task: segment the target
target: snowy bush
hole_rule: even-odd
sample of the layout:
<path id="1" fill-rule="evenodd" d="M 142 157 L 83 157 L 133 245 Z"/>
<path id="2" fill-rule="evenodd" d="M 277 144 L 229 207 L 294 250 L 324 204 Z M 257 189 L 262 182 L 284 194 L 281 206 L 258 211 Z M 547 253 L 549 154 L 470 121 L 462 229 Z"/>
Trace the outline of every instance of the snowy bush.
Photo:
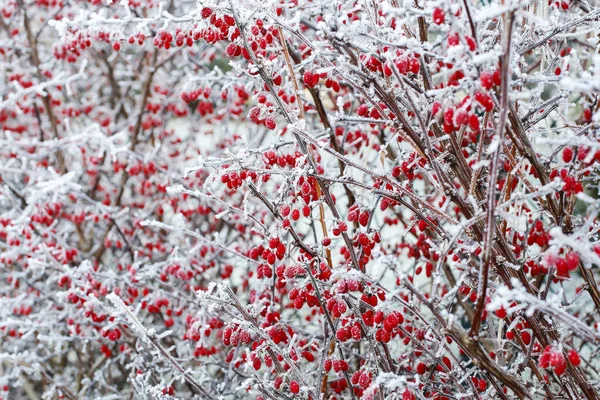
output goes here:
<path id="1" fill-rule="evenodd" d="M 2 0 L 0 12 L 0 398 L 7 399 L 463 399 L 598 399 L 600 395 L 600 275 L 598 175 L 600 167 L 600 7 L 596 1 L 430 0 L 280 1 L 218 0 Z"/>

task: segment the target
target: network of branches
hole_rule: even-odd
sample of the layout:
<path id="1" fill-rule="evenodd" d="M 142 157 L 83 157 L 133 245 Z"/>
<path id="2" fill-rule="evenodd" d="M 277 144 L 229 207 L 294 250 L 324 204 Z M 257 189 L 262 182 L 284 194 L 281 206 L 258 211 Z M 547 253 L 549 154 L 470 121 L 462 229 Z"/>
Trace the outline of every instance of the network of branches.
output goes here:
<path id="1" fill-rule="evenodd" d="M 0 8 L 0 399 L 287 399 L 415 400 L 420 399 L 600 399 L 600 236 L 598 186 L 600 163 L 600 6 L 594 0 L 169 0 L 2 0 Z"/>

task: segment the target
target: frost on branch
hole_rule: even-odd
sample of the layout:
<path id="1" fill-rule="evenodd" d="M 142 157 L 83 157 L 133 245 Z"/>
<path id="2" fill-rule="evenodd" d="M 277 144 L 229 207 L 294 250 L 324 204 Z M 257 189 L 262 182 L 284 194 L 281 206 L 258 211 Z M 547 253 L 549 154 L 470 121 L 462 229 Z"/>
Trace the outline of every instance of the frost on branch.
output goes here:
<path id="1" fill-rule="evenodd" d="M 582 0 L 532 1 L 301 1 L 209 0 L 191 1 L 7 0 L 0 4 L 0 367 L 0 399 L 94 398 L 235 399 L 591 399 L 599 398 L 600 243 L 598 187 L 600 155 L 599 43 L 600 9 L 596 2 Z"/>

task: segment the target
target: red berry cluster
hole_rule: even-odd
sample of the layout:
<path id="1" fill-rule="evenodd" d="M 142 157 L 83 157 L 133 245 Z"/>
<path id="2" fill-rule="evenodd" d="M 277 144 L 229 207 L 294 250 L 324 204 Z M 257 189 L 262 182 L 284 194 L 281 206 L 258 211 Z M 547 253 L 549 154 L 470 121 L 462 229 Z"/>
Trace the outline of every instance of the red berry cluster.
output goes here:
<path id="1" fill-rule="evenodd" d="M 575 177 L 571 176 L 567 170 L 563 168 L 559 171 L 554 169 L 550 175 L 550 179 L 558 178 L 564 182 L 563 190 L 566 195 L 574 195 L 583 192 L 583 186 L 581 182 Z"/>
<path id="2" fill-rule="evenodd" d="M 229 325 L 224 328 L 222 335 L 222 341 L 223 345 L 228 346 L 237 346 L 240 344 L 248 344 L 252 342 L 251 336 L 249 331 L 238 326 L 233 325 Z"/>
<path id="3" fill-rule="evenodd" d="M 558 375 L 562 375 L 566 371 L 567 365 L 567 361 L 574 366 L 579 366 L 581 361 L 578 353 L 572 349 L 567 352 L 567 357 L 565 357 L 562 351 L 558 348 L 551 345 L 545 347 L 543 352 L 539 359 L 539 367 L 545 369 L 551 369 Z"/>

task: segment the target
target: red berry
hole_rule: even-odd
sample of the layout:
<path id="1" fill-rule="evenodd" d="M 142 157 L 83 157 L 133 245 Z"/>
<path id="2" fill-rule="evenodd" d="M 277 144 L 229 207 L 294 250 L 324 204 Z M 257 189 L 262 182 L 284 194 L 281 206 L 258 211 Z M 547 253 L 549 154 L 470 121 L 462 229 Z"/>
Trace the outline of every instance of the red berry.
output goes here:
<path id="1" fill-rule="evenodd" d="M 287 217 L 290 213 L 291 209 L 289 205 L 285 204 L 281 206 L 280 211 L 280 212 L 283 217 Z"/>
<path id="2" fill-rule="evenodd" d="M 566 255 L 565 259 L 567 266 L 568 270 L 571 271 L 575 270 L 578 267 L 580 259 L 578 254 L 576 252 L 572 251 Z"/>
<path id="3" fill-rule="evenodd" d="M 478 386 L 479 391 L 485 391 L 487 387 L 487 384 L 485 380 L 481 379 L 481 381 L 480 379 L 477 386 Z"/>
<path id="4" fill-rule="evenodd" d="M 233 43 L 231 43 L 227 46 L 226 51 L 226 55 L 229 57 L 234 57 L 238 46 Z"/>
<path id="5" fill-rule="evenodd" d="M 295 381 L 291 381 L 290 384 L 290 391 L 295 394 L 299 393 L 299 388 L 300 390 L 299 384 Z"/>
<path id="6" fill-rule="evenodd" d="M 359 371 L 357 371 L 353 373 L 351 378 L 351 382 L 353 385 L 357 385 L 359 381 L 361 374 L 361 372 Z"/>
<path id="7" fill-rule="evenodd" d="M 502 319 L 506 318 L 507 314 L 506 310 L 502 307 L 503 308 L 498 309 L 495 311 L 495 315 L 499 318 Z"/>
<path id="8" fill-rule="evenodd" d="M 573 158 L 573 152 L 572 148 L 568 147 L 567 147 L 563 149 L 562 155 L 563 161 L 566 163 L 570 162 Z"/>
<path id="9" fill-rule="evenodd" d="M 526 331 L 522 331 L 524 332 L 521 332 L 521 338 L 523 342 L 525 345 L 529 345 L 531 342 L 531 336 L 530 332 Z"/>
<path id="10" fill-rule="evenodd" d="M 405 389 L 402 395 L 402 400 L 416 400 L 416 396 L 415 395 L 411 390 L 407 389 Z"/>
<path id="11" fill-rule="evenodd" d="M 367 105 L 363 104 L 357 108 L 357 114 L 362 117 L 366 117 L 369 113 L 369 109 Z"/>
<path id="12" fill-rule="evenodd" d="M 390 332 L 399 325 L 399 321 L 395 314 L 391 313 L 393 314 L 388 315 L 384 320 L 384 329 L 389 332 Z"/>
<path id="13" fill-rule="evenodd" d="M 299 219 L 300 215 L 300 211 L 298 209 L 294 209 L 292 212 L 291 217 L 292 215 L 292 220 L 297 221 Z"/>
<path id="14" fill-rule="evenodd" d="M 444 11 L 440 8 L 435 8 L 432 15 L 433 19 L 433 22 L 438 25 L 441 25 L 445 20 L 445 15 Z"/>
<path id="15" fill-rule="evenodd" d="M 212 14 L 212 9 L 208 8 L 209 7 L 204 7 L 201 11 L 201 15 L 203 19 L 209 18 Z"/>
<path id="16" fill-rule="evenodd" d="M 477 116 L 475 114 L 471 114 L 469 117 L 468 124 L 470 129 L 475 132 L 479 132 L 480 126 L 479 120 Z"/>
<path id="17" fill-rule="evenodd" d="M 364 212 L 360 213 L 358 220 L 360 225 L 364 227 L 366 227 L 368 223 L 369 219 L 369 212 L 367 211 L 362 211 Z"/>
<path id="18" fill-rule="evenodd" d="M 364 389 L 365 389 L 369 386 L 371 382 L 371 378 L 368 374 L 364 373 L 360 375 L 358 384 Z"/>
<path id="19" fill-rule="evenodd" d="M 306 71 L 303 76 L 303 80 L 306 86 L 310 88 L 315 87 L 318 83 L 320 78 L 319 74 L 312 73 L 311 71 Z"/>
<path id="20" fill-rule="evenodd" d="M 580 365 L 581 361 L 580 357 L 577 351 L 573 349 L 572 349 L 567 352 L 567 356 L 571 364 L 576 367 Z"/>
<path id="21" fill-rule="evenodd" d="M 492 88 L 494 84 L 493 80 L 493 76 L 491 73 L 487 72 L 482 72 L 480 75 L 480 80 L 482 87 L 486 89 L 486 90 L 490 90 Z"/>
<path id="22" fill-rule="evenodd" d="M 265 120 L 265 126 L 270 130 L 272 130 L 276 128 L 276 123 L 274 119 L 270 117 Z"/>

